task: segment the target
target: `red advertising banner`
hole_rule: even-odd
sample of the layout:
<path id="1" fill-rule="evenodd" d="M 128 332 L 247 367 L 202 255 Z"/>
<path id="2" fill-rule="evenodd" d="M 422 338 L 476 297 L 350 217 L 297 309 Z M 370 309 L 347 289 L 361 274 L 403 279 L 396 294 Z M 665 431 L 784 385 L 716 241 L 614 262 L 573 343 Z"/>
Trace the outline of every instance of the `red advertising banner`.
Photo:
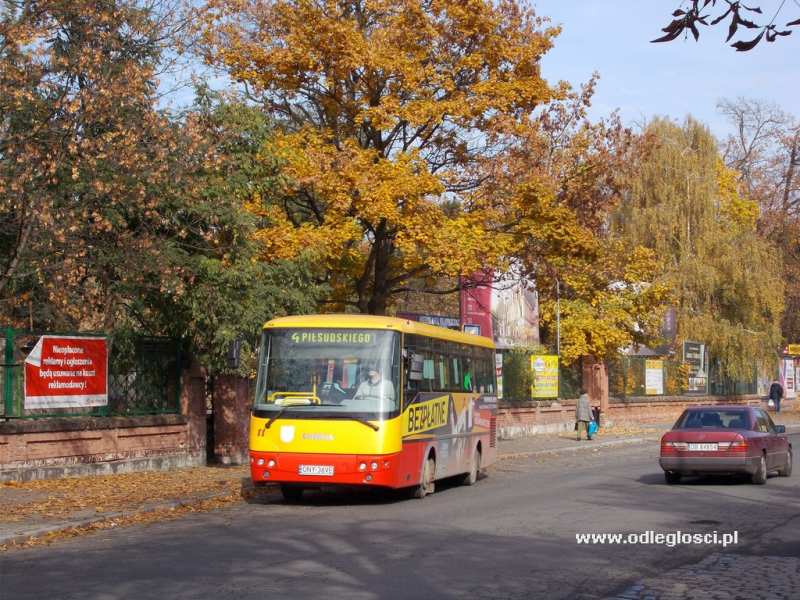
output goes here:
<path id="1" fill-rule="evenodd" d="M 25 391 L 24 405 L 26 409 L 87 407 L 107 405 L 108 401 L 108 362 L 107 339 L 102 337 L 46 336 L 41 337 L 25 361 L 24 367 Z"/>
<path id="2" fill-rule="evenodd" d="M 470 277 L 462 279 L 460 298 L 461 323 L 463 331 L 493 338 L 492 317 L 492 294 L 493 270 L 488 270 L 476 273 Z"/>

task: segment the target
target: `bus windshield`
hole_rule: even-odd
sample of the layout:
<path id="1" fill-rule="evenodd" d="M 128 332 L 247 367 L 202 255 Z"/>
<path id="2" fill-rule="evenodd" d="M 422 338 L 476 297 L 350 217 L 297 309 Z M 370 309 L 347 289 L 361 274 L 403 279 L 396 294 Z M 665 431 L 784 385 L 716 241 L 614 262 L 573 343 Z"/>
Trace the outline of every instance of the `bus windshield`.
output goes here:
<path id="1" fill-rule="evenodd" d="M 399 408 L 399 333 L 393 331 L 357 329 L 274 329 L 263 332 L 256 390 L 255 408 L 272 411 L 290 409 L 294 412 L 325 412 L 353 414 L 364 416 L 396 412 Z"/>

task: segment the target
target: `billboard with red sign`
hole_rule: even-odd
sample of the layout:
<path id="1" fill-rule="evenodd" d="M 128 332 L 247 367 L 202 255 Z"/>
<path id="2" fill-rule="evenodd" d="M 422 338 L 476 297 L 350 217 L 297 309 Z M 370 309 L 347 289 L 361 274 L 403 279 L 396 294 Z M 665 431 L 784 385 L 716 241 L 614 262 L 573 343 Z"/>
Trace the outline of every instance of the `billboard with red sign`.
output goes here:
<path id="1" fill-rule="evenodd" d="M 493 271 L 488 270 L 476 273 L 470 277 L 461 279 L 460 308 L 462 329 L 466 332 L 493 338 L 491 303 L 492 299 L 492 293 Z"/>
<path id="2" fill-rule="evenodd" d="M 53 336 L 46 335 L 41 337 L 26 359 L 24 366 L 24 405 L 26 409 L 57 408 L 70 408 L 100 406 L 108 404 L 108 360 L 107 341 L 105 337 Z"/>
<path id="3" fill-rule="evenodd" d="M 461 310 L 462 328 L 465 332 L 474 333 L 492 338 L 499 349 L 539 345 L 539 320 L 538 299 L 533 285 L 524 278 L 512 272 L 502 274 L 487 270 L 462 279 L 461 294 Z"/>

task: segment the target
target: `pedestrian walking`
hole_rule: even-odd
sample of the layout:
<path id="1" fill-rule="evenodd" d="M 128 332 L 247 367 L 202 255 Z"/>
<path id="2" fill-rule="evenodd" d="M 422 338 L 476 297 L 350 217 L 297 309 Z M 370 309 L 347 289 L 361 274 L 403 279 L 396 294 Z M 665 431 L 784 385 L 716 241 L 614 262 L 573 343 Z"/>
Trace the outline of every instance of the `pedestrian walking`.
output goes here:
<path id="1" fill-rule="evenodd" d="M 783 388 L 778 380 L 774 380 L 770 386 L 769 395 L 769 399 L 774 406 L 776 414 L 780 412 L 780 405 L 784 392 Z"/>
<path id="2" fill-rule="evenodd" d="M 589 431 L 589 424 L 592 419 L 592 410 L 587 392 L 583 387 L 576 405 L 576 424 L 575 428 L 577 433 L 577 440 L 581 441 L 581 431 L 585 429 L 587 436 L 587 440 L 591 440 L 592 437 Z"/>

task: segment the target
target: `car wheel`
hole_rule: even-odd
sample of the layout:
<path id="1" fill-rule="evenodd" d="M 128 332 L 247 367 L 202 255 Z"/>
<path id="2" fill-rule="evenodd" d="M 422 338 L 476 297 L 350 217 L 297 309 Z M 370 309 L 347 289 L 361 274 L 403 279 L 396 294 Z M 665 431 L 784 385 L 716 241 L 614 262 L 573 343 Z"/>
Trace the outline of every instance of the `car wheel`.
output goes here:
<path id="1" fill-rule="evenodd" d="M 779 476 L 786 477 L 790 477 L 792 472 L 792 461 L 793 457 L 791 448 L 787 451 L 786 462 L 784 468 L 778 471 Z"/>
<path id="2" fill-rule="evenodd" d="M 671 485 L 680 483 L 682 477 L 682 473 L 670 471 L 665 471 L 664 474 L 666 483 Z"/>
<path id="3" fill-rule="evenodd" d="M 469 472 L 463 476 L 462 483 L 463 485 L 470 486 L 474 485 L 478 480 L 480 474 L 481 462 L 482 457 L 481 452 L 477 447 L 473 452 L 473 453 Z"/>
<path id="4" fill-rule="evenodd" d="M 763 454 L 760 459 L 758 468 L 755 473 L 752 474 L 751 479 L 752 483 L 760 485 L 765 484 L 767 480 L 767 471 L 766 460 Z"/>
<path id="5" fill-rule="evenodd" d="M 414 497 L 420 499 L 424 498 L 425 496 L 434 492 L 435 488 L 434 478 L 435 468 L 435 459 L 430 455 L 423 467 L 422 479 L 419 485 L 414 490 Z"/>
<path id="6" fill-rule="evenodd" d="M 301 487 L 283 484 L 282 484 L 280 489 L 283 497 L 286 502 L 292 503 L 299 502 L 302 498 L 303 492 L 303 488 Z"/>

